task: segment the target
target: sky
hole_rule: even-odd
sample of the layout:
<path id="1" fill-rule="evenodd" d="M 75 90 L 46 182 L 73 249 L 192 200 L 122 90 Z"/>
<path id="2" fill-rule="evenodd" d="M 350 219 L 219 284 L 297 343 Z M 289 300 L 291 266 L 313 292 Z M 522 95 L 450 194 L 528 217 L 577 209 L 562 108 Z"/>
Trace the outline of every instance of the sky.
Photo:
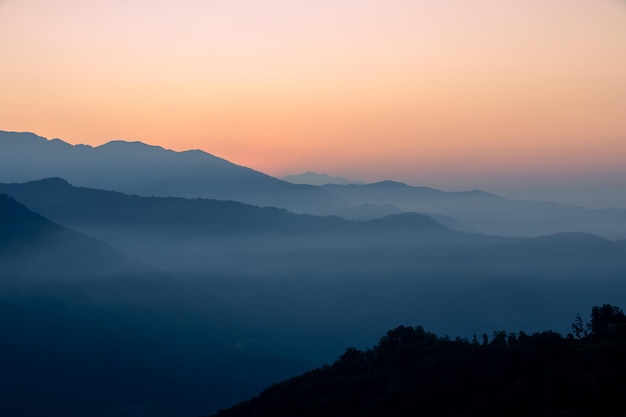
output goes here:
<path id="1" fill-rule="evenodd" d="M 313 0 L 87 0 L 0 0 L 0 130 L 27 131 L 73 143 L 97 145 L 113 140 L 137 140 L 176 150 L 199 149 L 276 176 L 313 171 L 367 181 L 390 179 L 451 190 L 480 188 L 514 198 L 538 198 L 597 207 L 626 205 L 626 0 Z"/>

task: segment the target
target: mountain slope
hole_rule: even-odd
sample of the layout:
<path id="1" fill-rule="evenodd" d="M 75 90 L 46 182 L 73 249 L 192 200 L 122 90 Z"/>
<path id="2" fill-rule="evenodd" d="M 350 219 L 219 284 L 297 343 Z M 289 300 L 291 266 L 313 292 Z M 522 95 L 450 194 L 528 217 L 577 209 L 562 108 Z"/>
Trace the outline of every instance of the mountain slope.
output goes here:
<path id="1" fill-rule="evenodd" d="M 5 194 L 0 194 L 0 263 L 9 271 L 18 275 L 39 276 L 53 276 L 76 277 L 89 272 L 89 275 L 102 275 L 128 267 L 129 263 L 123 256 L 106 244 L 58 225 L 35 213 Z M 7 273 L 6 278 L 12 275 Z"/>
<path id="2" fill-rule="evenodd" d="M 95 147 L 84 145 L 71 145 L 58 139 L 48 140 L 33 134 L 0 131 L 0 182 L 25 182 L 50 177 L 62 177 L 77 185 L 106 189 L 147 196 L 165 196 L 198 197 L 240 201 L 256 205 L 281 207 L 300 212 L 325 212 L 349 205 L 329 192 L 313 186 L 292 184 L 242 166 L 237 165 L 199 150 L 177 152 L 137 142 L 114 141 Z"/>
<path id="3" fill-rule="evenodd" d="M 0 194 L 0 320 L 2 324 L 0 374 L 0 415 L 17 417 L 42 416 L 80 417 L 85 416 L 196 416 L 207 407 L 215 408 L 239 400 L 244 392 L 254 393 L 262 386 L 300 371 L 302 366 L 289 359 L 275 356 L 267 350 L 273 341 L 261 331 L 239 331 L 241 324 L 215 307 L 219 297 L 189 288 L 179 275 L 172 277 L 137 266 L 106 244 L 61 226 L 32 211 L 5 194 Z M 247 344 L 245 353 L 235 347 L 243 332 Z M 213 393 L 212 398 L 205 398 L 206 388 Z"/>

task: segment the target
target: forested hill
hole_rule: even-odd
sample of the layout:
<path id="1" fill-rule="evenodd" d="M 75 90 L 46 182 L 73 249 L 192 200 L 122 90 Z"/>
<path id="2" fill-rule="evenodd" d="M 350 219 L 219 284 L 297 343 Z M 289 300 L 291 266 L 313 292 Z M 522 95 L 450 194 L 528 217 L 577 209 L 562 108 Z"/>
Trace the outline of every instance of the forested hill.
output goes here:
<path id="1" fill-rule="evenodd" d="M 350 348 L 334 363 L 272 386 L 253 399 L 217 413 L 215 417 L 264 416 L 324 416 L 328 417 L 377 416 L 626 416 L 626 318 L 619 308 L 608 305 L 593 308 L 591 321 L 585 328 L 579 316 L 572 326 L 573 332 L 566 337 L 551 331 L 532 334 L 496 332 L 490 337 L 483 335 L 470 341 L 436 336 L 420 327 L 399 327 L 388 332 L 374 348 L 364 351 Z"/>

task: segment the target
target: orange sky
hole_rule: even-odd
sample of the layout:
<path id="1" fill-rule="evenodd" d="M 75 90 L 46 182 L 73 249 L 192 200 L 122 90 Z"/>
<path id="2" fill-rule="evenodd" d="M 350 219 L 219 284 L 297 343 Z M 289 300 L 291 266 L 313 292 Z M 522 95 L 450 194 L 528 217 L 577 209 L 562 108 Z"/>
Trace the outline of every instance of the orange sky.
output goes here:
<path id="1" fill-rule="evenodd" d="M 0 130 L 31 131 L 75 143 L 100 144 L 113 139 L 139 140 L 177 150 L 197 148 L 274 175 L 313 170 L 365 180 L 392 178 L 412 183 L 457 189 L 476 188 L 522 190 L 533 184 L 575 182 L 618 184 L 626 196 L 626 4 L 620 0 L 437 0 L 263 0 L 88 0 L 0 0 Z"/>

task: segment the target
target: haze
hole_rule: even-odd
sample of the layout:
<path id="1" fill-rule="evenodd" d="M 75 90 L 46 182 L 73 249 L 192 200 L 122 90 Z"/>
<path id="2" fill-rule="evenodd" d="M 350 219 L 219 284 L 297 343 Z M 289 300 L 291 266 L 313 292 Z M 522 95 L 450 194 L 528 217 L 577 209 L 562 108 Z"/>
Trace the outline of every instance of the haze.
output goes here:
<path id="1" fill-rule="evenodd" d="M 277 176 L 312 170 L 367 181 L 390 179 L 448 189 L 484 189 L 510 197 L 547 199 L 596 207 L 626 206 L 626 116 L 626 6 L 623 1 L 596 0 L 512 1 L 332 1 L 154 1 L 0 0 L 0 27 L 2 98 L 0 105 L 0 127 L 5 130 L 28 131 L 77 143 L 100 144 L 113 139 L 140 140 L 177 150 L 197 148 Z"/>

